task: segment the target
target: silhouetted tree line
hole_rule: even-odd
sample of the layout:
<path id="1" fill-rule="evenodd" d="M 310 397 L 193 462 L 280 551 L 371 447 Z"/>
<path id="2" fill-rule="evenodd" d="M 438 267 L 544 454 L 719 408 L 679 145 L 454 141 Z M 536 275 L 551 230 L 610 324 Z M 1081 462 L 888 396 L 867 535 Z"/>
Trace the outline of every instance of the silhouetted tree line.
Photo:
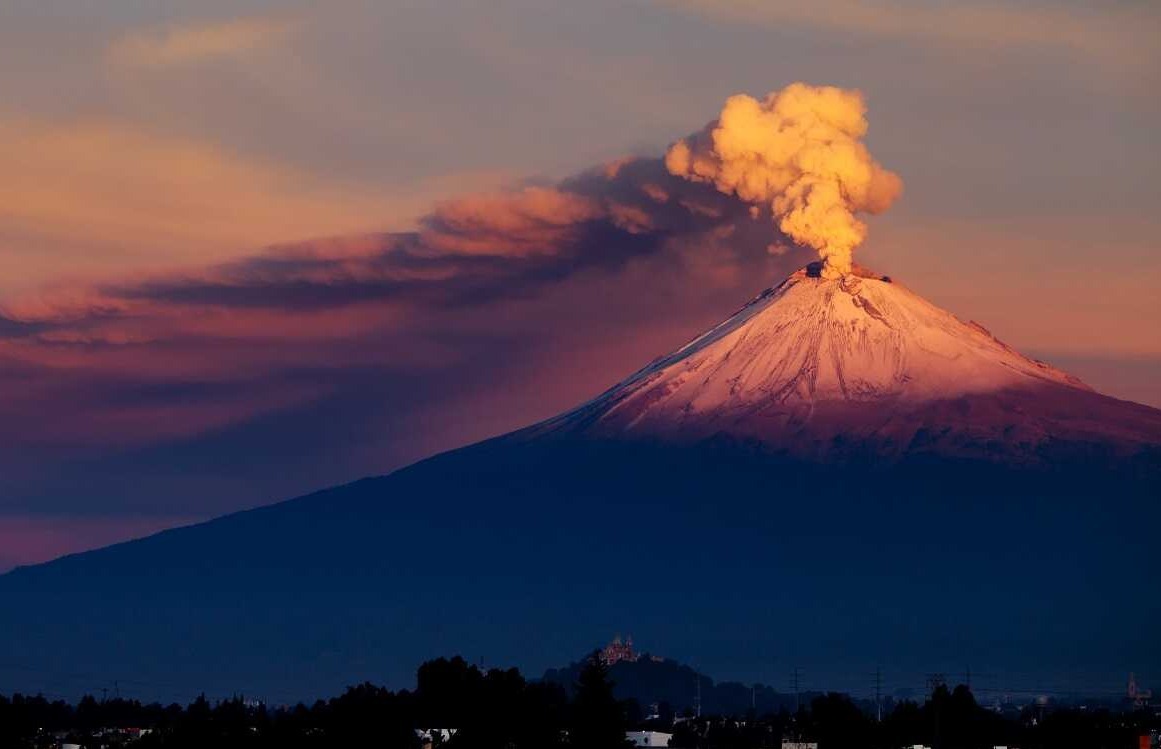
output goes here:
<path id="1" fill-rule="evenodd" d="M 671 746 L 693 749 L 754 749 L 780 746 L 782 740 L 818 741 L 819 749 L 897 749 L 919 745 L 942 749 L 976 749 L 1006 746 L 1024 749 L 1137 749 L 1139 737 L 1161 730 L 1161 719 L 1154 713 L 1097 709 L 1026 707 L 1016 716 L 1004 716 L 978 705 L 970 690 L 963 684 L 952 689 L 939 685 L 922 705 L 909 701 L 894 704 L 881 720 L 845 694 L 830 693 L 817 697 L 795 714 L 785 711 L 760 717 L 730 718 L 713 717 L 677 723 Z"/>
<path id="2" fill-rule="evenodd" d="M 367 683 L 348 688 L 340 697 L 284 708 L 271 708 L 238 698 L 211 703 L 203 695 L 187 706 L 150 704 L 124 699 L 101 700 L 86 695 L 76 706 L 38 696 L 0 697 L 0 748 L 49 748 L 61 743 L 76 743 L 88 749 L 100 746 L 177 749 L 251 747 L 308 748 L 366 746 L 419 749 L 424 743 L 419 732 L 431 729 L 456 729 L 450 741 L 438 730 L 430 732 L 434 745 L 455 749 L 607 749 L 626 746 L 629 706 L 614 699 L 606 668 L 594 657 L 582 673 L 571 701 L 559 685 L 527 681 L 516 669 L 483 671 L 457 657 L 426 662 L 418 669 L 416 689 L 396 692 Z M 150 728 L 143 737 L 107 729 Z"/>
<path id="3" fill-rule="evenodd" d="M 817 741 L 820 749 L 908 747 L 919 743 L 939 749 L 972 749 L 1005 745 L 1027 749 L 1084 747 L 1088 749 L 1136 749 L 1138 736 L 1161 727 L 1157 716 L 1146 712 L 1028 708 L 1017 718 L 1002 716 L 980 707 L 967 687 L 937 687 L 925 704 L 899 703 L 879 721 L 845 695 L 831 693 L 815 698 L 796 713 L 693 718 L 664 707 L 656 718 L 645 719 L 636 703 L 616 700 L 607 669 L 594 657 L 581 672 L 570 696 L 560 685 L 526 680 L 516 669 L 483 671 L 458 658 L 430 660 L 419 668 L 415 690 L 393 691 L 367 683 L 348 688 L 341 696 L 307 705 L 273 708 L 236 698 L 212 703 L 203 696 L 186 706 L 150 704 L 124 699 L 100 700 L 87 696 L 75 705 L 38 696 L 0 696 L 0 748 L 47 749 L 68 742 L 86 747 L 193 748 L 215 747 L 296 748 L 363 746 L 419 749 L 424 743 L 416 729 L 457 729 L 449 740 L 439 730 L 430 733 L 432 746 L 447 749 L 609 749 L 626 747 L 626 729 L 652 729 L 674 733 L 671 746 L 693 749 L 777 749 L 785 738 Z M 139 738 L 122 730 L 130 727 L 151 729 Z"/>

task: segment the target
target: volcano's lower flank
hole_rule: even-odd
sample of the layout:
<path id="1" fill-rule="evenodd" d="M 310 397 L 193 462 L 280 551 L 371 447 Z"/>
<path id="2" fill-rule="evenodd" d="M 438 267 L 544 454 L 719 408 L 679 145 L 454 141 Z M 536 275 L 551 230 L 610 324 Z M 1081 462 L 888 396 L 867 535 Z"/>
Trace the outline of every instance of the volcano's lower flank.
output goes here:
<path id="1" fill-rule="evenodd" d="M 802 269 L 681 349 L 652 363 L 587 404 L 525 430 L 430 458 L 399 472 L 0 576 L 0 660 L 43 663 L 46 670 L 109 674 L 141 684 L 193 684 L 215 695 L 245 690 L 309 698 L 365 679 L 410 685 L 414 667 L 428 656 L 457 652 L 539 671 L 591 646 L 596 634 L 623 628 L 645 634 L 660 652 L 696 654 L 700 668 L 727 678 L 756 678 L 767 672 L 757 662 L 808 664 L 814 683 L 835 689 L 861 689 L 877 664 L 904 680 L 964 668 L 1074 691 L 1113 689 L 1128 670 L 1161 672 L 1156 633 L 1161 605 L 1145 578 L 1156 565 L 1156 534 L 1161 525 L 1161 411 L 1100 395 L 1067 374 L 1018 354 L 975 324 L 961 322 L 893 281 L 864 272 L 829 279 Z"/>

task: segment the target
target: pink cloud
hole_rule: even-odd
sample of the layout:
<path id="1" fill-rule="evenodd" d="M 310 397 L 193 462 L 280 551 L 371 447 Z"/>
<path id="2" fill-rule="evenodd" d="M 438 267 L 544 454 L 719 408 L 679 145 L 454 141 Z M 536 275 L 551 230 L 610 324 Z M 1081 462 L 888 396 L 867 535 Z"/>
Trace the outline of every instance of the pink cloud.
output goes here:
<path id="1" fill-rule="evenodd" d="M 433 250 L 455 254 L 516 255 L 555 253 L 579 224 L 601 218 L 606 214 L 600 203 L 592 198 L 554 188 L 528 187 L 515 192 L 474 196 L 440 204 L 426 220 L 421 240 Z"/>
<path id="2" fill-rule="evenodd" d="M 61 286 L 0 304 L 0 356 L 34 373 L 33 385 L 19 384 L 23 397 L 0 400 L 0 413 L 10 426 L 0 431 L 33 444 L 89 442 L 121 446 L 201 434 L 330 397 L 333 391 L 328 372 L 374 371 L 419 374 L 454 366 L 464 355 L 467 338 L 510 337 L 520 325 L 506 315 L 516 299 L 534 298 L 575 278 L 599 279 L 608 288 L 632 269 L 648 266 L 687 282 L 693 274 L 708 284 L 738 283 L 731 269 L 764 259 L 769 227 L 751 219 L 743 206 L 710 188 L 670 177 L 657 159 L 625 159 L 614 169 L 596 169 L 551 186 L 477 195 L 438 204 L 417 232 L 352 236 L 278 246 L 241 260 L 174 273 L 133 275 L 100 283 Z M 50 419 L 30 418 L 45 411 L 58 415 Z"/>

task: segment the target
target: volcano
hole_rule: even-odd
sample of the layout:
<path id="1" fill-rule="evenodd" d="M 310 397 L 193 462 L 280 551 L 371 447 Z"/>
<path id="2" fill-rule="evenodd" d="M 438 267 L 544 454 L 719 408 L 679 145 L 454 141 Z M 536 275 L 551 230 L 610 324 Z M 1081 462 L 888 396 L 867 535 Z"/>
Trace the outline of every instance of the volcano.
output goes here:
<path id="1" fill-rule="evenodd" d="M 1017 353 L 976 322 L 965 323 L 884 276 L 861 270 L 833 279 L 823 278 L 814 263 L 758 296 L 731 317 L 669 355 L 660 358 L 589 403 L 533 429 L 533 433 L 563 433 L 618 439 L 650 438 L 688 445 L 718 438 L 750 442 L 770 451 L 829 461 L 863 455 L 879 461 L 893 461 L 919 453 L 1032 460 L 1044 458 L 1040 451 L 1053 445 L 1094 446 L 1128 456 L 1157 444 L 1161 426 L 1157 411 L 1099 396 L 1075 377 Z"/>
<path id="2" fill-rule="evenodd" d="M 775 679 L 771 668 L 808 667 L 816 686 L 859 691 L 879 664 L 902 686 L 922 686 L 925 673 L 971 669 L 995 675 L 998 685 L 1033 685 L 1042 691 L 1103 691 L 1120 684 L 1124 671 L 1161 672 L 1156 632 L 1161 602 L 1148 585 L 1161 519 L 1161 411 L 1098 394 L 1074 377 L 1013 351 L 978 324 L 961 321 L 888 278 L 862 270 L 829 279 L 809 265 L 760 295 L 723 322 L 574 410 L 514 433 L 429 458 L 397 472 L 0 576 L 0 660 L 55 679 L 116 681 L 149 698 L 244 692 L 276 700 L 312 697 L 364 679 L 405 687 L 420 660 L 453 653 L 537 671 L 619 629 L 642 633 L 655 647 L 731 679 Z"/>

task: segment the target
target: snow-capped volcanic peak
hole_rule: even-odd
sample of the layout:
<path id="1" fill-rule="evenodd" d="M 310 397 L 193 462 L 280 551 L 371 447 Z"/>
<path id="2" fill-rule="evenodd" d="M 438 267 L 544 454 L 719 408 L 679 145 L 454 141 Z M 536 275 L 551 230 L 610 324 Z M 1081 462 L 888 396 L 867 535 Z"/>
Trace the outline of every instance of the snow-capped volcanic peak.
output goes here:
<path id="1" fill-rule="evenodd" d="M 562 417 L 567 421 L 601 422 L 627 429 L 650 425 L 692 423 L 706 417 L 717 423 L 757 416 L 807 416 L 818 405 L 831 402 L 871 404 L 884 401 L 900 406 L 1037 384 L 1052 384 L 1089 390 L 1082 382 L 1059 370 L 1020 355 L 977 324 L 963 322 L 891 280 L 861 270 L 836 278 L 824 278 L 810 265 L 755 298 L 733 316 L 668 356 L 662 357 L 592 401 Z"/>

